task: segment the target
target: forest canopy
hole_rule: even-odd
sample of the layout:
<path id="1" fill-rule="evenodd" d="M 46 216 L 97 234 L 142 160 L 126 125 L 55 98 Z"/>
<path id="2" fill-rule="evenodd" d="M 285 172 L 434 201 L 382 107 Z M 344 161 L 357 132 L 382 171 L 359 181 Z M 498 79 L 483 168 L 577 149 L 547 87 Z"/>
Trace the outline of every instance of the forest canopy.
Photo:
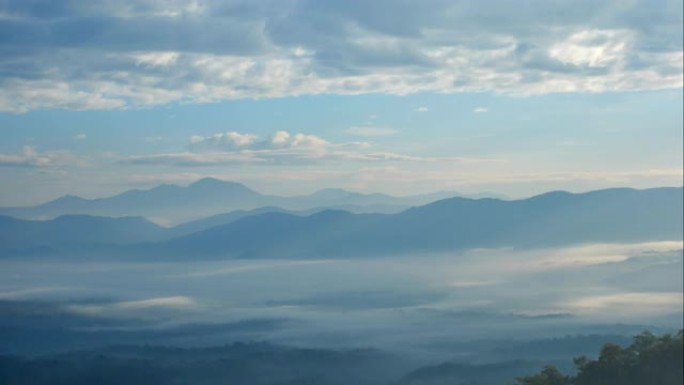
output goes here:
<path id="1" fill-rule="evenodd" d="M 656 385 L 679 385 L 684 383 L 684 333 L 681 329 L 676 335 L 668 334 L 656 336 L 649 332 L 645 332 L 635 336 L 631 345 L 625 348 L 609 342 L 603 346 L 597 359 L 591 359 L 585 356 L 575 358 L 574 363 L 577 369 L 577 374 L 573 376 L 564 375 L 554 366 L 548 365 L 539 373 L 516 380 L 516 385 L 641 385 L 645 384 Z"/>

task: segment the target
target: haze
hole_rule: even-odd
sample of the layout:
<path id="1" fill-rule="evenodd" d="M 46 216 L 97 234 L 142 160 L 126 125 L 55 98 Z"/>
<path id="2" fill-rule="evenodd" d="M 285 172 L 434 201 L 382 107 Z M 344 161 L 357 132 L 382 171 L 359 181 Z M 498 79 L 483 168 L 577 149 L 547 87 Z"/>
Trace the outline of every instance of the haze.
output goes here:
<path id="1" fill-rule="evenodd" d="M 0 2 L 0 380 L 13 384 L 141 384 L 358 385 L 527 384 L 522 378 L 553 364 L 569 377 L 582 370 L 572 359 L 584 355 L 595 357 L 607 342 L 626 347 L 643 330 L 666 337 L 641 334 L 630 351 L 681 339 L 684 313 L 684 68 L 682 0 L 541 1 L 406 0 L 4 0 Z M 672 374 L 658 367 L 666 378 L 681 378 L 681 365 Z"/>

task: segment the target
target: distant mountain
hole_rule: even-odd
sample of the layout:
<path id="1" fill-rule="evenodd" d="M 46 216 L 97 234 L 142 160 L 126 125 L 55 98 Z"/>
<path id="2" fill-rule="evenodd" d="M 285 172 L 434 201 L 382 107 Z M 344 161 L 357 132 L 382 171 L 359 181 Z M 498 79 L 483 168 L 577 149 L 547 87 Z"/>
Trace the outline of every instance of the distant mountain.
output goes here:
<path id="1" fill-rule="evenodd" d="M 679 240 L 683 238 L 683 188 L 657 188 L 647 190 L 611 189 L 579 194 L 553 192 L 522 200 L 508 201 L 488 198 L 482 199 L 452 198 L 413 208 L 394 214 L 355 214 L 340 210 L 323 210 L 311 214 L 270 207 L 249 211 L 236 211 L 165 229 L 139 217 L 112 218 L 77 215 L 63 216 L 47 221 L 29 221 L 0 216 L 0 252 L 6 255 L 32 249 L 34 254 L 46 253 L 51 249 L 90 254 L 124 255 L 133 257 L 290 258 L 318 258 L 458 251 L 472 248 L 539 247 L 594 242 L 632 242 L 666 240 Z"/>
<path id="2" fill-rule="evenodd" d="M 451 251 L 484 247 L 539 247 L 591 242 L 628 242 L 683 239 L 683 188 L 658 188 L 649 190 L 612 189 L 580 194 L 554 192 L 519 201 L 504 201 L 496 199 L 482 199 L 450 198 L 395 214 L 354 214 L 342 211 L 324 211 L 308 216 L 299 216 L 274 212 L 242 218 L 230 223 L 164 242 L 147 245 L 141 249 L 145 254 L 186 256 L 263 257 L 314 257 L 318 258 L 368 255 Z"/>
<path id="3" fill-rule="evenodd" d="M 74 196 L 65 196 L 37 206 L 0 208 L 0 214 L 27 219 L 49 219 L 68 214 L 78 214 L 100 216 L 143 216 L 153 220 L 167 224 L 176 224 L 228 212 L 240 210 L 252 210 L 263 207 L 279 207 L 286 210 L 304 211 L 323 207 L 339 209 L 355 212 L 372 212 L 395 213 L 410 207 L 457 195 L 449 192 L 402 197 L 395 197 L 383 194 L 362 194 L 339 189 L 324 189 L 310 195 L 287 197 L 264 195 L 236 182 L 223 181 L 212 178 L 205 178 L 187 186 L 161 185 L 148 190 L 131 190 L 111 197 L 94 199 L 86 199 Z"/>
<path id="4" fill-rule="evenodd" d="M 70 248 L 98 244 L 128 244 L 162 239 L 165 229 L 141 217 L 125 217 L 119 218 L 97 217 L 81 215 L 65 215 L 51 220 L 43 221 L 24 220 L 0 215 L 0 255 L 7 255 L 33 253 L 39 253 L 56 248 Z"/>
<path id="5" fill-rule="evenodd" d="M 169 228 L 165 233 L 165 238 L 173 238 L 190 234 L 206 230 L 218 226 L 224 225 L 246 217 L 251 216 L 274 212 L 275 213 L 284 213 L 297 214 L 294 212 L 277 207 L 262 207 L 262 208 L 251 210 L 238 210 L 212 216 L 188 222 Z"/>
<path id="6" fill-rule="evenodd" d="M 259 207 L 264 199 L 262 195 L 238 183 L 221 181 L 210 178 L 204 178 L 186 187 L 171 185 L 161 185 L 148 190 L 132 190 L 107 198 L 87 199 L 71 196 L 67 196 L 33 207 L 8 208 L 0 209 L 0 214 L 30 219 L 47 219 L 67 214 L 79 214 L 103 216 L 127 216 L 132 215 L 174 221 L 178 221 L 188 217 L 196 218 L 220 212 L 224 212 L 247 207 Z"/>

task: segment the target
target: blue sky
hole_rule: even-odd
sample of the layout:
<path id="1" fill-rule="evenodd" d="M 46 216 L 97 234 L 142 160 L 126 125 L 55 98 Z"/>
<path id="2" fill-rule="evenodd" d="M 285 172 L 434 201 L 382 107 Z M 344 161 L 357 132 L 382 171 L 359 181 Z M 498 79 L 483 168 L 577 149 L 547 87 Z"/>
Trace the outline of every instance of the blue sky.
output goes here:
<path id="1" fill-rule="evenodd" d="M 164 183 L 186 184 L 205 175 L 242 182 L 260 191 L 281 194 L 307 193 L 323 187 L 341 187 L 359 191 L 379 191 L 401 195 L 442 190 L 469 192 L 490 191 L 519 197 L 554 189 L 580 191 L 613 186 L 645 187 L 683 184 L 682 2 L 665 0 L 559 1 L 357 1 L 91 1 L 79 0 L 49 1 L 5 0 L 0 9 L 0 206 L 32 204 L 67 194 L 94 197 Z"/>

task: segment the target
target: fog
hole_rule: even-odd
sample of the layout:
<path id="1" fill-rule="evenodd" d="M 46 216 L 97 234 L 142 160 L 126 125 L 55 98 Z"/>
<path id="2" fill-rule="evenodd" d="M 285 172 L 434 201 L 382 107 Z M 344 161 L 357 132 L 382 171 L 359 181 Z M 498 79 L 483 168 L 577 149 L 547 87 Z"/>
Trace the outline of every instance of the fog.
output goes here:
<path id="1" fill-rule="evenodd" d="M 0 296 L 3 326 L 53 328 L 78 334 L 67 343 L 43 346 L 41 341 L 33 350 L 25 340 L 19 353 L 41 353 L 118 343 L 140 342 L 184 346 L 206 346 L 245 340 L 257 340 L 297 346 L 336 348 L 371 347 L 408 352 L 419 356 L 453 358 L 459 354 L 454 345 L 487 340 L 526 340 L 592 333 L 626 334 L 645 330 L 674 330 L 682 327 L 682 242 L 656 242 L 636 244 L 599 244 L 562 248 L 525 250 L 503 249 L 482 249 L 457 254 L 372 258 L 258 261 L 242 260 L 180 262 L 172 263 L 65 260 L 0 260 Z M 464 350 L 472 360 L 483 360 L 471 346 Z M 16 346 L 7 343 L 2 349 L 11 354 Z"/>

